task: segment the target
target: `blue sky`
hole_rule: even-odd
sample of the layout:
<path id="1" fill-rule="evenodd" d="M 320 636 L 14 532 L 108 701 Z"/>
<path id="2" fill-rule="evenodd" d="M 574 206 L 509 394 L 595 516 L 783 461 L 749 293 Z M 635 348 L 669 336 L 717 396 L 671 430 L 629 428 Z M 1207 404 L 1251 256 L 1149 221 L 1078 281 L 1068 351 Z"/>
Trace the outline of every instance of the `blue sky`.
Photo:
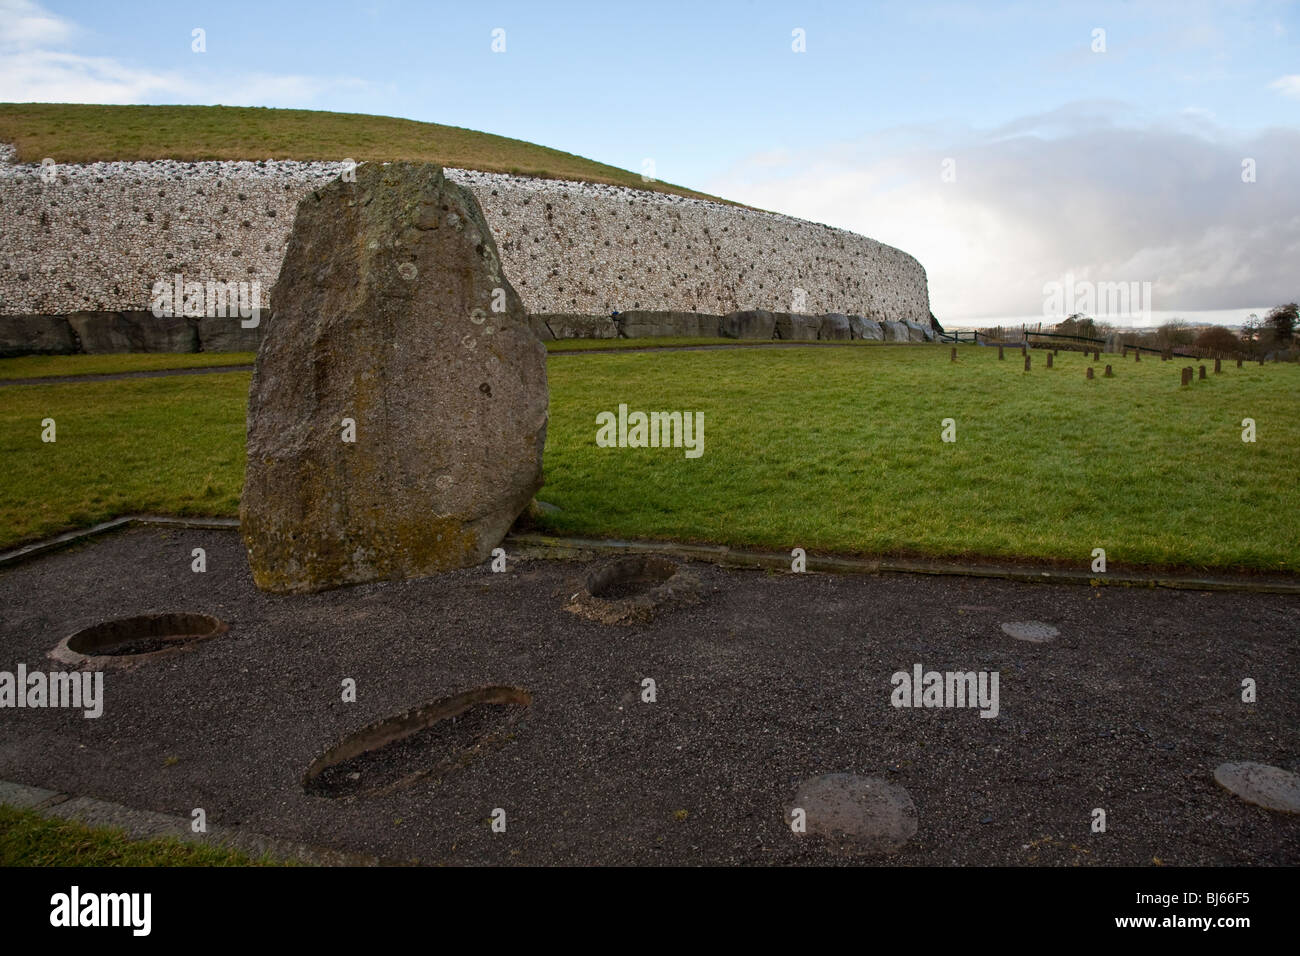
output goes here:
<path id="1" fill-rule="evenodd" d="M 1298 297 L 1300 236 L 1300 14 L 1295 3 L 895 3 L 426 3 L 368 0 L 347 3 L 229 2 L 83 2 L 0 0 L 0 100 L 238 104 L 299 107 L 397 115 L 510 135 L 639 171 L 648 157 L 662 179 L 867 234 L 912 252 L 926 265 L 939 318 L 1031 315 L 1040 310 L 1043 284 L 1051 280 L 1150 281 L 1159 313 L 1257 309 Z M 206 53 L 191 51 L 191 30 L 206 30 Z M 505 53 L 491 51 L 493 28 L 505 29 Z M 805 31 L 806 52 L 791 49 L 794 29 Z M 1242 162 L 1254 160 L 1256 181 L 1242 182 Z"/>

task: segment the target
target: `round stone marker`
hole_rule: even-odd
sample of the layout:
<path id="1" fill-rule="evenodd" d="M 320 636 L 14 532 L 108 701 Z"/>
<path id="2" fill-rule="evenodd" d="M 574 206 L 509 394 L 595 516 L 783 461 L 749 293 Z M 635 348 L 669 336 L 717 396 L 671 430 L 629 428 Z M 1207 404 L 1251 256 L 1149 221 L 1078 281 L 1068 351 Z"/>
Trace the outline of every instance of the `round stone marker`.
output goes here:
<path id="1" fill-rule="evenodd" d="M 835 849 L 868 854 L 893 852 L 901 848 L 918 830 L 917 811 L 907 790 L 881 778 L 840 773 L 834 773 L 809 779 L 801 783 L 786 814 L 787 826 L 795 820 L 794 810 L 804 810 L 806 834 L 795 831 L 797 835 L 816 834 L 825 838 Z"/>
<path id="2" fill-rule="evenodd" d="M 1226 762 L 1215 769 L 1214 776 L 1218 783 L 1243 801 L 1275 811 L 1289 813 L 1300 813 L 1300 775 L 1275 767 L 1254 762 Z"/>
<path id="3" fill-rule="evenodd" d="M 1048 642 L 1059 635 L 1059 631 L 1051 625 L 1037 621 L 1024 621 L 1022 622 L 1005 622 L 1000 625 L 1003 632 L 1018 640 L 1040 643 Z"/>

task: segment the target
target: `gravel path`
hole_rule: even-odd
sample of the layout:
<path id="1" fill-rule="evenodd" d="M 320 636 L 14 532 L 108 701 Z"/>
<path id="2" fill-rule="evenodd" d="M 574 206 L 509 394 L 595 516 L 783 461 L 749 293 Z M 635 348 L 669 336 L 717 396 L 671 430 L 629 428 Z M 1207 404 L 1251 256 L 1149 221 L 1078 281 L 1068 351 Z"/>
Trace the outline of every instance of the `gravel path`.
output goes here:
<path id="1" fill-rule="evenodd" d="M 1300 864 L 1300 820 L 1241 803 L 1213 782 L 1213 769 L 1226 760 L 1251 760 L 1298 769 L 1300 597 L 1039 585 L 926 576 L 838 576 L 695 568 L 707 586 L 704 603 L 666 614 L 647 626 L 621 629 L 580 620 L 561 608 L 581 564 L 516 560 L 504 575 L 477 568 L 419 581 L 367 585 L 309 596 L 273 597 L 255 591 L 239 539 L 232 531 L 129 530 L 0 572 L 0 670 L 51 667 L 44 654 L 69 632 L 103 619 L 170 609 L 213 613 L 231 625 L 228 634 L 135 670 L 107 673 L 103 717 L 50 709 L 0 710 L 0 777 L 173 814 L 204 807 L 210 821 L 377 856 L 445 863 L 831 863 L 845 860 L 785 826 L 784 807 L 802 780 L 832 772 L 881 775 L 909 791 L 920 819 L 917 835 L 886 864 Z M 497 684 L 526 688 L 534 700 L 509 741 L 455 770 L 375 798 L 328 799 L 304 794 L 301 778 L 312 760 L 348 734 L 378 719 L 475 687 Z M 999 672 L 1000 714 L 987 720 L 971 709 L 892 708 L 892 673 L 927 669 Z M 1000 625 L 1027 620 L 1050 623 L 1061 635 L 1045 644 L 1017 641 Z M 1242 704 L 1239 685 L 1246 676 L 1259 682 L 1259 702 Z M 194 547 L 207 549 L 207 574 L 189 571 Z M 1092 809 L 1106 809 L 1108 832 L 1090 833 Z M 497 807 L 506 811 L 507 832 L 494 834 L 488 822 Z M 341 681 L 357 680 L 357 703 L 341 702 Z M 656 681 L 657 702 L 641 702 L 645 678 Z"/>

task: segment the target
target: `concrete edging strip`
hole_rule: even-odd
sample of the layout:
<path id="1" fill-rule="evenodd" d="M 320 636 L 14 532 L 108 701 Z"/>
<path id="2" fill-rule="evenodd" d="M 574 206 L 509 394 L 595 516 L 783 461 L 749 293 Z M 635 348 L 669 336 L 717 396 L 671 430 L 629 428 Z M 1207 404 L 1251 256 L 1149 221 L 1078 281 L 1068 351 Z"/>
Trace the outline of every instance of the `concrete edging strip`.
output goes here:
<path id="1" fill-rule="evenodd" d="M 0 568 L 74 545 L 84 540 L 131 525 L 155 526 L 210 530 L 238 530 L 239 519 L 214 517 L 200 518 L 142 515 L 126 515 L 93 525 L 89 527 L 75 530 L 0 553 Z"/>
<path id="2" fill-rule="evenodd" d="M 914 559 L 869 559 L 808 554 L 806 560 L 807 571 L 850 574 L 900 573 L 992 578 L 1030 583 L 1069 584 L 1097 587 L 1129 587 L 1300 595 L 1300 581 L 1247 575 L 1207 575 L 1178 572 L 1109 572 L 1102 574 L 1081 570 Z M 790 557 L 783 553 L 731 548 L 726 546 L 684 544 L 668 541 L 628 541 L 616 539 L 567 538 L 533 533 L 509 534 L 505 542 L 516 548 L 532 551 L 536 557 L 572 558 L 587 553 L 610 554 L 645 553 L 671 554 L 684 559 L 705 561 L 726 567 L 789 569 Z M 148 515 L 127 515 L 0 553 L 0 568 L 67 547 L 101 534 L 132 525 L 211 530 L 239 530 L 238 518 L 190 518 Z"/>
<path id="3" fill-rule="evenodd" d="M 925 574 L 993 578 L 1032 583 L 1183 589 L 1260 593 L 1300 594 L 1300 582 L 1242 575 L 1198 575 L 1175 572 L 1108 572 L 1103 575 L 1081 570 L 911 559 L 867 559 L 809 554 L 805 557 L 808 572 L 875 574 L 882 573 Z M 517 548 L 532 549 L 539 556 L 572 557 L 586 552 L 603 553 L 655 552 L 732 567 L 789 569 L 791 558 L 784 553 L 665 542 L 553 537 L 539 534 L 511 534 L 506 541 Z"/>

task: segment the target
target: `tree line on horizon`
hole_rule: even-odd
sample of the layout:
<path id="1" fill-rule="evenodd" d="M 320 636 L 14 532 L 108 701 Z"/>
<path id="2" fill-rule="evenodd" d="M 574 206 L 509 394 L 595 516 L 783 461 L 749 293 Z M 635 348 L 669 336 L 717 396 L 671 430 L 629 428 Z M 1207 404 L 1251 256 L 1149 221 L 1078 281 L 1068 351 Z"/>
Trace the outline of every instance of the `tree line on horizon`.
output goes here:
<path id="1" fill-rule="evenodd" d="M 1262 320 L 1252 313 L 1238 330 L 1223 325 L 1194 325 L 1180 319 L 1167 321 L 1154 330 L 1143 331 L 1123 328 L 1082 314 L 1074 314 L 1048 329 L 1056 334 L 1101 339 L 1117 334 L 1123 345 L 1166 350 L 1183 346 L 1224 354 L 1243 353 L 1250 356 L 1257 356 L 1292 347 L 1295 342 L 1296 328 L 1300 323 L 1300 308 L 1295 301 L 1272 308 Z M 1007 328 L 1000 326 L 979 331 L 993 339 L 1009 338 Z M 1026 327 L 1020 331 L 1034 331 Z"/>

